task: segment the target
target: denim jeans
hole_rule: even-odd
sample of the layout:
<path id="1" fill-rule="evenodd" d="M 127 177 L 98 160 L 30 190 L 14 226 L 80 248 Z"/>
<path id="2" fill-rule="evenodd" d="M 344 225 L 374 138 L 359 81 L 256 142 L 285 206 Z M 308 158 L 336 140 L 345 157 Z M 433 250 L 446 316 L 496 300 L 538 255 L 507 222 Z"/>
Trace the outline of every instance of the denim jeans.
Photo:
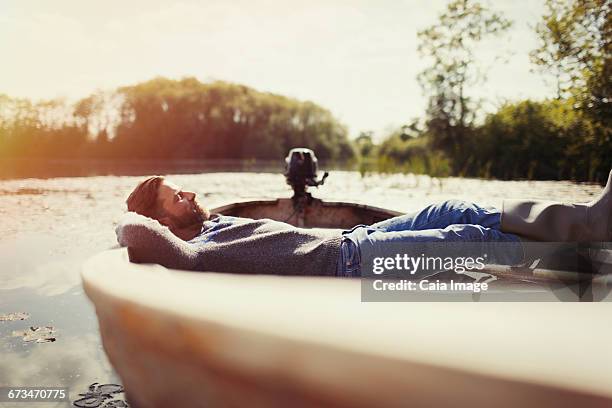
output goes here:
<path id="1" fill-rule="evenodd" d="M 520 263 L 523 259 L 524 253 L 522 244 L 518 236 L 500 231 L 501 212 L 493 207 L 485 207 L 459 200 L 450 200 L 430 205 L 419 211 L 391 218 L 369 226 L 359 225 L 344 232 L 337 267 L 337 276 L 356 277 L 361 276 L 361 263 L 365 252 L 373 257 L 383 253 L 383 246 L 402 244 L 407 250 L 420 254 L 421 248 L 432 248 L 426 243 L 471 242 L 468 248 L 463 256 L 475 256 L 487 252 L 490 256 L 487 263 L 495 263 L 511 265 Z M 507 243 L 502 247 L 493 243 Z"/>

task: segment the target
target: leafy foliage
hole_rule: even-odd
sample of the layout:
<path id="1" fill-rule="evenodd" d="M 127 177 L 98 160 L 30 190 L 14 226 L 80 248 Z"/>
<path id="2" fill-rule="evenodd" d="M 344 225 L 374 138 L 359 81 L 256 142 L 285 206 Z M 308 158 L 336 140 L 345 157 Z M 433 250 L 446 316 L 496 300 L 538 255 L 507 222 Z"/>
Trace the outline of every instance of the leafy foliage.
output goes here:
<path id="1" fill-rule="evenodd" d="M 583 137 L 582 141 L 574 143 L 573 152 L 582 151 L 582 156 L 578 157 L 578 163 L 584 167 L 580 172 L 585 173 L 589 179 L 605 177 L 612 161 L 612 2 L 608 0 L 546 0 L 546 12 L 536 29 L 541 45 L 531 53 L 532 61 L 543 71 L 551 71 L 555 74 L 557 90 L 557 98 L 572 101 L 574 109 L 578 111 L 583 118 L 583 125 L 575 132 Z"/>
<path id="2" fill-rule="evenodd" d="M 420 53 L 431 61 L 431 65 L 418 76 L 419 82 L 429 98 L 427 109 L 427 126 L 432 147 L 446 151 L 456 157 L 462 155 L 464 141 L 470 132 L 470 128 L 475 118 L 478 102 L 467 96 L 467 88 L 484 79 L 484 73 L 477 69 L 475 50 L 479 42 L 486 37 L 499 35 L 510 27 L 511 22 L 478 2 L 470 0 L 454 0 L 449 3 L 444 13 L 440 15 L 437 23 L 419 32 L 418 36 L 421 42 L 418 48 Z M 455 172 L 460 170 L 459 161 L 455 160 Z"/>
<path id="3" fill-rule="evenodd" d="M 598 173 L 599 166 L 609 171 L 612 145 L 608 145 L 607 150 L 594 149 L 593 141 L 597 139 L 598 130 L 589 119 L 573 108 L 572 100 L 563 101 L 553 100 L 540 102 L 525 101 L 506 105 L 487 117 L 484 124 L 476 130 L 471 144 L 474 155 L 468 172 L 482 177 L 544 179 L 568 179 L 588 180 L 603 179 L 605 172 Z M 608 161 L 603 163 L 607 155 Z"/>
<path id="4" fill-rule="evenodd" d="M 352 159 L 355 153 L 347 137 L 347 129 L 337 121 L 329 111 L 311 102 L 304 102 L 278 95 L 260 92 L 245 86 L 223 82 L 203 83 L 194 78 L 175 80 L 157 78 L 146 82 L 120 88 L 112 92 L 92 94 L 73 105 L 60 101 L 49 101 L 34 103 L 24 99 L 0 98 L 0 157 L 49 157 L 56 158 L 79 157 L 178 159 L 182 158 L 215 159 L 280 159 L 291 147 L 302 146 L 313 148 L 320 159 L 344 161 Z"/>
<path id="5" fill-rule="evenodd" d="M 558 92 L 556 100 L 533 101 L 529 100 L 505 104 L 478 125 L 475 121 L 479 103 L 466 96 L 469 86 L 484 79 L 482 72 L 478 72 L 473 51 L 483 37 L 501 35 L 511 24 L 498 14 L 471 0 L 452 0 L 437 23 L 419 33 L 421 53 L 433 62 L 418 78 L 429 97 L 424 129 L 416 129 L 408 138 L 404 129 L 391 134 L 379 145 L 367 146 L 369 168 L 376 168 L 380 171 L 403 171 L 424 172 L 434 175 L 450 174 L 477 177 L 544 179 L 568 179 L 605 182 L 612 163 L 611 97 L 611 61 L 612 23 L 609 0 L 546 0 L 546 11 L 535 30 L 542 43 L 530 55 L 541 71 L 555 74 Z"/>

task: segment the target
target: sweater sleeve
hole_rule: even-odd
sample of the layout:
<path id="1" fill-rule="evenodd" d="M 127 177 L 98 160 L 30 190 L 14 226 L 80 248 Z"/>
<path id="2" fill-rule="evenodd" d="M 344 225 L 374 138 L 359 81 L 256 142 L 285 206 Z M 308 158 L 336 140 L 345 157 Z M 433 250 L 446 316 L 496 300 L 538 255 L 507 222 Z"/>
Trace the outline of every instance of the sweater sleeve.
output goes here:
<path id="1" fill-rule="evenodd" d="M 122 246 L 128 247 L 130 261 L 137 263 L 156 263 L 172 269 L 179 269 L 194 270 L 197 264 L 197 252 L 195 246 L 181 239 L 175 235 L 166 227 L 155 220 L 133 212 L 128 212 L 123 216 L 115 230 L 118 242 Z"/>

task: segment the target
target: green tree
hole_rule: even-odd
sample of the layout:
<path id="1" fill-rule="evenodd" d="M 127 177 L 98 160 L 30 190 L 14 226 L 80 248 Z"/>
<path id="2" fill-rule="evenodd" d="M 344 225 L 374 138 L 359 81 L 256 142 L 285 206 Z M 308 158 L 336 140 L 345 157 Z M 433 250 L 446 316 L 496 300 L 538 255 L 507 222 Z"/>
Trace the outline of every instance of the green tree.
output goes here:
<path id="1" fill-rule="evenodd" d="M 469 171 L 472 175 L 505 179 L 519 178 L 536 179 L 560 179 L 595 180 L 592 170 L 592 141 L 595 136 L 596 129 L 587 117 L 573 107 L 575 101 L 555 99 L 537 102 L 527 100 L 502 106 L 498 111 L 487 116 L 483 125 L 475 130 L 475 150 Z"/>
<path id="2" fill-rule="evenodd" d="M 544 72 L 552 71 L 557 80 L 557 98 L 571 98 L 575 106 L 588 121 L 591 129 L 589 139 L 582 144 L 588 168 L 588 179 L 605 179 L 612 160 L 612 15 L 612 2 L 608 0 L 546 0 L 546 11 L 536 29 L 540 42 L 539 47 L 531 53 L 532 62 Z"/>
<path id="3" fill-rule="evenodd" d="M 355 140 L 355 144 L 359 153 L 361 158 L 367 158 L 371 156 L 375 153 L 375 145 L 373 141 L 373 131 L 367 131 L 365 132 L 360 132 L 359 136 Z"/>
<path id="4" fill-rule="evenodd" d="M 571 17 L 568 12 L 569 6 L 569 0 L 546 0 L 545 5 L 545 14 L 542 16 L 542 20 L 536 25 L 535 30 L 538 36 L 540 42 L 538 47 L 530 53 L 531 60 L 537 67 L 540 72 L 552 75 L 555 81 L 556 94 L 557 100 L 565 97 L 572 81 L 566 66 L 567 60 L 571 57 L 573 53 L 572 49 L 573 45 L 570 36 Z"/>
<path id="5" fill-rule="evenodd" d="M 477 102 L 467 95 L 468 87 L 484 79 L 484 72 L 477 70 L 475 52 L 478 43 L 485 37 L 499 35 L 509 28 L 511 23 L 499 14 L 475 1 L 469 0 L 454 0 L 448 4 L 445 12 L 440 15 L 437 23 L 419 32 L 420 44 L 418 48 L 420 54 L 431 59 L 431 65 L 418 76 L 421 86 L 429 97 L 426 126 L 433 147 L 442 149 L 448 152 L 452 158 L 456 173 L 463 167 L 462 157 L 466 147 L 464 143 L 475 117 Z"/>
<path id="6" fill-rule="evenodd" d="M 439 150 L 432 149 L 428 135 L 422 133 L 416 136 L 410 136 L 410 126 L 402 126 L 394 131 L 385 138 L 376 150 L 378 155 L 376 165 L 378 170 L 384 172 L 397 172 L 423 174 L 428 174 L 434 176 L 446 176 L 450 175 L 450 162 L 445 153 Z"/>
<path id="7" fill-rule="evenodd" d="M 164 158 L 261 159 L 280 159 L 291 147 L 302 146 L 313 148 L 321 159 L 345 161 L 351 159 L 355 154 L 348 140 L 346 128 L 336 120 L 329 111 L 309 101 L 300 101 L 275 94 L 259 92 L 246 86 L 219 81 L 203 84 L 193 77 L 178 81 L 162 78 L 153 80 L 127 87 L 119 88 L 118 93 L 122 94 L 121 119 L 117 129 L 115 144 L 123 154 L 131 157 Z"/>

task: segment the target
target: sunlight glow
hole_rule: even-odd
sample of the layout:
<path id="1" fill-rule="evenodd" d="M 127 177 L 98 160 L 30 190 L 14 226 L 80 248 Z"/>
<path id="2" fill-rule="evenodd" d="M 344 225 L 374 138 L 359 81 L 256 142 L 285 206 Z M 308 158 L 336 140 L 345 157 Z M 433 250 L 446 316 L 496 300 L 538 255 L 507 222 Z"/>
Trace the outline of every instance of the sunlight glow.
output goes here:
<path id="1" fill-rule="evenodd" d="M 432 23 L 445 4 L 444 0 L 420 1 L 304 1 L 284 2 L 279 0 L 226 2 L 213 0 L 203 1 L 135 1 L 127 3 L 116 0 L 100 3 L 65 0 L 51 2 L 38 0 L 25 2 L 0 1 L 0 47 L 3 51 L 3 73 L 0 77 L 0 92 L 14 97 L 45 98 L 65 97 L 74 99 L 86 96 L 99 89 L 106 90 L 162 76 L 173 78 L 194 76 L 203 81 L 217 79 L 246 84 L 260 90 L 313 101 L 331 110 L 334 115 L 348 125 L 352 136 L 357 136 L 360 131 L 373 130 L 379 137 L 384 129 L 402 124 L 423 114 L 426 102 L 415 77 L 426 64 L 417 54 L 417 31 Z M 549 97 L 554 92 L 542 76 L 530 72 L 529 51 L 535 47 L 535 35 L 532 27 L 542 13 L 542 1 L 494 1 L 490 5 L 514 21 L 514 26 L 505 38 L 483 43 L 479 55 L 484 65 L 491 67 L 488 83 L 475 85 L 471 92 L 474 96 L 486 98 L 485 108 L 490 111 L 507 99 Z M 495 55 L 505 55 L 505 61 L 495 61 Z"/>

